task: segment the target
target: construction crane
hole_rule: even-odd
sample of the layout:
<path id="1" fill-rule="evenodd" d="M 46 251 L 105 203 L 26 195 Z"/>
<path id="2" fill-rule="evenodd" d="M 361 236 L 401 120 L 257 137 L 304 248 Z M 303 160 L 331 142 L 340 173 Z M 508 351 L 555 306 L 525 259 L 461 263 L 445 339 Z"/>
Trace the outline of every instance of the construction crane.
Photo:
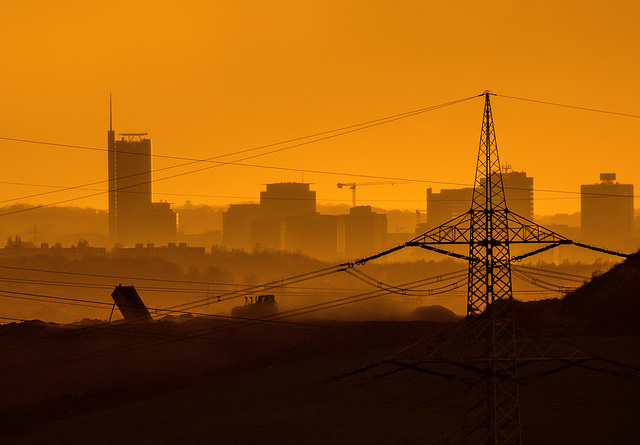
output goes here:
<path id="1" fill-rule="evenodd" d="M 379 181 L 375 182 L 343 183 L 338 183 L 337 186 L 338 188 L 349 187 L 352 191 L 352 206 L 356 208 L 356 186 L 380 185 L 389 185 L 409 183 L 411 181 Z"/>

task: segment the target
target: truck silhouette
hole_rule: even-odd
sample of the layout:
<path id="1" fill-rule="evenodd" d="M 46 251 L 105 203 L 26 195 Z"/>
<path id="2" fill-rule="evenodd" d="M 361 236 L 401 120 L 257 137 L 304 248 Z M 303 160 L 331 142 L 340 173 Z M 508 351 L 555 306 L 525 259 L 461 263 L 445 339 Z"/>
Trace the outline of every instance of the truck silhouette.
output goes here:
<path id="1" fill-rule="evenodd" d="M 255 301 L 251 296 L 249 300 L 245 300 L 245 305 L 232 308 L 232 316 L 237 317 L 260 317 L 276 313 L 278 310 L 277 304 L 275 300 L 275 296 L 270 294 L 265 295 L 259 295 L 255 297 Z"/>

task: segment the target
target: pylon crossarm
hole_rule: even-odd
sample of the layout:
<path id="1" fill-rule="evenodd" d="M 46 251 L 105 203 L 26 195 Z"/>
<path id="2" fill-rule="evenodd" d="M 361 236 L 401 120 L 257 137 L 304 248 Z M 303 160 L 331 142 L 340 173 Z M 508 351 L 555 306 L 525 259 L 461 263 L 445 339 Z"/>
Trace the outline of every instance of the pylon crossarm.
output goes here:
<path id="1" fill-rule="evenodd" d="M 360 259 L 355 260 L 353 264 L 358 265 L 362 265 L 369 261 L 382 257 L 407 247 L 406 243 L 401 245 L 397 246 L 382 252 Z"/>
<path id="2" fill-rule="evenodd" d="M 428 243 L 412 242 L 411 241 L 406 243 L 406 246 L 415 246 L 438 253 L 449 256 L 461 259 L 468 261 L 475 261 L 475 259 L 470 257 L 466 255 L 456 253 L 434 247 Z M 433 243 L 436 244 L 442 244 L 440 243 Z M 459 243 L 462 244 L 467 244 L 465 243 Z"/>
<path id="3" fill-rule="evenodd" d="M 554 243 L 535 250 L 529 252 L 521 255 L 515 256 L 511 258 L 511 262 L 519 261 L 523 259 L 551 249 L 567 243 Z"/>
<path id="4" fill-rule="evenodd" d="M 628 258 L 633 254 L 629 254 L 610 250 L 593 246 L 578 242 L 572 241 L 571 244 L 583 248 L 599 252 L 626 258 Z"/>
<path id="5" fill-rule="evenodd" d="M 531 221 L 513 212 L 508 212 L 507 217 L 509 234 L 508 238 L 510 243 L 549 243 L 572 244 L 571 240 L 553 231 Z"/>
<path id="6" fill-rule="evenodd" d="M 420 235 L 409 241 L 410 243 L 415 242 L 420 242 L 424 243 L 428 242 L 440 244 L 451 243 L 468 244 L 470 239 L 470 214 L 467 212 L 452 219 Z"/>

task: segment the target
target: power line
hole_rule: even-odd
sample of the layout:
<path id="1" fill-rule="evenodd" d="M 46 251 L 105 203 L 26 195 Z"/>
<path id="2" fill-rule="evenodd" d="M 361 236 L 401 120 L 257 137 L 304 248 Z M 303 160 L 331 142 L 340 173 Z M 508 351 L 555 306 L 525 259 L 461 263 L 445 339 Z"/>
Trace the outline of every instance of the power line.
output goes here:
<path id="1" fill-rule="evenodd" d="M 612 111 L 578 106 L 557 103 L 525 98 L 518 97 L 500 94 L 494 94 L 495 96 L 500 97 L 517 100 L 548 105 L 566 108 L 593 112 L 614 115 L 626 117 L 636 118 L 640 118 L 640 115 L 637 115 Z"/>
<path id="2" fill-rule="evenodd" d="M 99 189 L 88 189 L 81 186 L 70 187 L 36 184 L 8 182 L 0 182 L 0 183 L 54 188 L 60 188 L 58 190 L 36 194 L 0 201 L 0 204 L 64 191 L 77 190 L 100 190 L 96 193 L 58 201 L 52 203 L 19 209 L 0 214 L 2 216 L 48 207 L 104 194 L 109 192 Z M 409 178 L 381 176 L 334 172 L 315 170 L 285 168 L 243 164 L 250 167 L 269 168 L 303 172 L 374 179 L 383 179 L 432 184 L 471 186 L 471 184 L 454 182 L 437 181 Z M 586 193 L 575 191 L 544 189 L 529 189 L 518 187 L 503 187 L 507 190 L 523 190 L 528 191 L 580 195 L 575 197 L 558 197 L 536 198 L 536 201 L 545 200 L 607 198 L 640 198 L 640 195 L 615 194 L 590 192 Z M 169 195 L 195 197 L 231 198 L 238 199 L 256 199 L 252 196 L 239 196 L 171 193 L 155 192 L 159 195 Z M 367 201 L 380 202 L 423 202 L 423 199 L 371 199 Z M 133 193 L 146 193 L 122 188 L 118 192 Z M 350 201 L 346 199 L 330 199 L 315 199 L 321 201 Z M 524 200 L 529 198 L 512 198 L 508 202 Z M 299 198 L 276 198 L 280 200 L 290 199 L 295 201 Z M 447 199 L 446 202 L 458 202 L 464 200 L 457 200 Z M 135 187 L 146 183 L 139 183 L 127 187 Z M 235 162 L 234 165 L 243 165 Z M 100 183 L 96 182 L 87 185 Z"/>
<path id="3" fill-rule="evenodd" d="M 367 300 L 387 294 L 389 292 L 381 291 L 375 291 L 348 297 L 344 297 L 326 302 L 278 313 L 276 320 L 318 311 L 356 302 Z M 236 321 L 230 325 L 239 324 L 241 325 L 235 327 L 250 326 L 254 324 L 273 320 L 272 317 L 267 316 L 248 320 Z M 220 331 L 220 326 L 212 329 L 203 329 L 196 331 L 196 335 L 191 335 L 185 338 L 199 338 L 212 332 L 216 333 Z M 407 285 L 419 286 L 429 281 L 441 281 L 442 275 L 437 277 L 424 279 L 416 281 Z M 304 281 L 318 277 L 317 272 L 322 272 L 323 270 L 313 272 L 304 274 L 292 278 L 297 278 L 302 277 L 302 281 Z M 165 313 L 185 313 L 185 309 L 179 310 L 174 307 L 159 310 Z M 208 303 L 201 303 L 202 299 L 197 301 L 190 307 L 197 307 L 214 302 L 209 299 Z M 133 347 L 135 349 L 149 345 L 148 341 Z M 113 353 L 108 351 L 101 355 Z M 437 293 L 443 293 L 448 291 L 446 290 Z M 101 325 L 108 325 L 106 322 Z M 445 276 L 452 274 L 443 274 Z M 223 327 L 229 324 L 221 326 Z"/>
<path id="4" fill-rule="evenodd" d="M 199 163 L 212 161 L 219 158 L 284 144 L 289 142 L 303 140 L 320 135 L 324 136 L 315 139 L 253 155 L 243 157 L 234 161 L 220 161 L 211 166 L 204 167 L 189 171 L 147 181 L 118 189 L 118 191 L 125 189 L 178 177 L 226 165 L 231 165 L 235 163 L 295 148 L 378 126 L 456 104 L 472 99 L 479 96 L 473 96 L 417 110 L 362 123 L 303 137 L 226 154 L 203 159 L 196 159 L 185 163 L 131 175 L 124 177 L 132 177 Z M 91 197 L 106 193 L 109 191 L 101 192 L 42 205 L 1 214 L 0 216 L 27 211 Z M 96 185 L 110 180 L 90 183 L 68 188 L 69 191 L 81 187 Z M 54 191 L 29 196 L 29 198 L 58 192 Z M 16 199 L 26 199 L 22 197 Z"/>
<path id="5" fill-rule="evenodd" d="M 122 348 L 107 348 L 100 351 L 94 351 L 88 354 L 82 354 L 79 356 L 63 358 L 50 363 L 50 365 L 57 365 L 65 362 L 109 355 L 118 352 L 122 352 L 154 346 L 181 339 L 184 340 L 204 338 L 205 335 L 216 333 L 233 328 L 247 327 L 252 326 L 257 323 L 276 321 L 294 316 L 302 315 L 371 299 L 379 297 L 388 293 L 383 290 L 378 290 L 313 305 L 278 313 L 272 317 L 268 316 L 229 323 L 225 325 L 197 330 L 190 333 L 171 338 L 166 338 L 159 340 L 146 340 L 130 346 Z M 411 288 L 423 285 L 426 281 L 435 280 L 437 282 L 439 277 L 427 278 L 403 285 Z M 306 276 L 305 280 L 316 278 L 312 273 L 307 273 L 297 277 Z M 166 312 L 172 312 L 171 308 L 162 310 Z M 7 372 L 16 372 L 15 368 Z M 225 327 L 229 327 L 226 329 L 220 329 Z"/>
<path id="6" fill-rule="evenodd" d="M 285 318 L 307 314 L 321 310 L 324 310 L 367 300 L 389 294 L 387 289 L 379 289 L 379 290 L 337 299 L 287 311 L 278 313 L 273 316 L 262 317 L 254 319 L 245 319 L 213 328 L 202 329 L 189 334 L 157 341 L 149 340 L 133 345 L 126 350 L 142 348 L 180 339 L 195 339 L 204 338 L 203 336 L 229 329 L 245 326 L 251 326 L 257 323 L 261 323 L 271 321 L 276 321 Z M 440 282 L 446 275 L 453 279 L 458 271 L 438 276 L 419 280 L 402 286 L 409 289 L 424 285 L 429 281 Z M 167 313 L 175 312 L 178 313 L 194 313 L 174 308 L 169 308 L 165 309 L 151 309 Z M 96 352 L 99 356 L 121 351 L 122 350 L 106 350 Z M 308 273 L 300 276 L 304 278 L 304 281 L 314 278 L 313 273 Z M 47 295 L 22 293 L 24 295 L 34 295 L 45 298 L 52 297 Z M 106 303 L 89 301 L 85 301 L 85 303 L 96 303 L 104 305 Z M 70 301 L 79 301 L 74 299 L 59 298 Z M 437 293 L 447 292 L 445 289 Z M 75 357 L 76 360 L 83 357 Z M 402 287 L 396 287 L 398 290 Z M 192 307 L 197 305 L 191 304 Z M 200 303 L 197 301 L 192 303 Z M 208 303 L 211 303 L 210 298 Z"/>
<path id="7" fill-rule="evenodd" d="M 445 289 L 450 290 L 456 289 L 461 286 L 460 281 L 445 285 L 439 288 L 433 289 L 408 289 L 404 287 L 393 286 L 382 282 L 378 280 L 358 269 L 353 268 L 345 270 L 347 273 L 364 282 L 372 286 L 394 294 L 413 296 L 430 296 Z M 436 277 L 436 281 L 446 281 L 459 278 L 464 277 L 469 273 L 465 269 L 454 273 L 444 274 Z"/>
<path id="8" fill-rule="evenodd" d="M 10 277 L 0 277 L 0 282 L 6 283 L 45 287 L 58 287 L 105 290 L 113 289 L 114 285 L 110 283 L 76 282 L 44 280 L 25 279 Z M 339 293 L 344 293 L 356 291 L 356 288 L 329 287 L 287 286 L 287 295 L 296 297 L 307 296 L 314 296 L 335 295 Z M 202 295 L 208 292 L 223 292 L 223 290 L 206 288 L 178 287 L 136 286 L 137 291 L 144 291 L 154 293 L 169 293 L 192 294 Z M 248 285 L 232 284 L 226 284 L 223 286 L 241 286 L 248 287 Z"/>
<path id="9" fill-rule="evenodd" d="M 185 163 L 153 170 L 151 173 L 198 163 L 207 163 L 214 162 L 215 165 L 185 172 L 132 185 L 118 190 L 119 191 L 145 184 L 174 178 L 225 165 L 234 165 L 324 174 L 359 177 L 375 179 L 398 180 L 438 184 L 470 186 L 472 184 L 437 181 L 432 181 L 382 176 L 353 174 L 315 170 L 285 168 L 281 167 L 244 164 L 238 162 L 282 151 L 369 128 L 420 114 L 469 100 L 483 95 L 466 98 L 391 116 L 297 138 L 237 151 L 204 159 L 200 159 L 163 155 L 146 155 L 189 161 Z M 213 161 L 220 158 L 245 153 L 292 142 L 299 141 L 323 135 L 328 135 L 321 138 L 289 146 L 250 156 L 234 161 Z M 106 149 L 77 145 L 54 143 L 24 139 L 0 137 L 1 140 L 57 146 L 98 151 L 109 151 Z M 0 216 L 32 210 L 96 196 L 109 192 L 101 191 L 96 193 L 4 213 Z M 87 186 L 110 182 L 107 180 L 69 187 L 54 191 L 25 196 L 2 201 L 0 203 L 11 202 L 64 191 L 80 189 Z M 634 115 L 553 103 L 496 94 L 496 96 L 579 109 L 632 117 L 639 117 Z M 541 192 L 583 194 L 579 192 L 555 190 L 537 189 L 535 191 Z M 610 197 L 614 195 L 605 194 L 589 193 L 589 195 Z M 137 174 L 129 175 L 125 177 L 145 175 L 151 172 L 144 172 Z M 121 153 L 142 154 L 124 151 Z M 620 197 L 628 197 L 628 195 L 616 195 Z M 342 133 L 332 134 L 341 131 Z M 518 189 L 514 187 L 507 188 Z"/>
<path id="10" fill-rule="evenodd" d="M 42 294 L 12 291 L 0 290 L 0 298 L 11 298 L 23 300 L 43 302 L 51 304 L 65 304 L 110 310 L 114 303 L 93 300 L 79 299 Z M 254 321 L 257 319 L 237 316 L 230 316 L 189 311 L 173 310 L 151 307 L 147 307 L 148 310 L 157 314 L 167 312 L 177 313 L 185 315 L 200 316 L 215 319 L 235 320 L 246 321 Z M 271 323 L 292 325 L 318 327 L 323 327 L 322 325 L 292 321 L 286 322 L 282 321 L 265 319 L 264 322 Z M 3 294 L 12 294 L 10 295 L 1 295 Z M 104 324 L 96 325 L 100 326 Z"/>
<path id="11" fill-rule="evenodd" d="M 640 195 L 627 195 L 594 193 L 592 192 L 586 193 L 570 191 L 539 189 L 527 189 L 519 187 L 503 187 L 507 190 L 529 190 L 536 192 L 571 193 L 581 195 L 574 197 L 539 197 L 535 199 L 536 201 L 547 200 L 558 200 L 588 198 L 616 198 L 625 197 L 640 198 Z M 242 199 L 255 200 L 256 196 L 221 195 L 186 193 L 160 192 L 154 191 L 155 195 L 170 196 L 201 197 L 212 198 Z M 333 198 L 306 198 L 284 197 L 272 198 L 274 197 L 264 197 L 259 199 L 268 200 L 297 201 L 303 200 L 326 201 L 334 202 L 339 201 L 351 202 L 351 199 Z M 68 191 L 69 187 L 65 186 L 4 181 L 0 181 L 1 184 L 35 187 L 52 188 L 60 189 L 56 191 Z M 403 178 L 404 181 L 411 182 L 433 184 L 450 185 L 471 186 L 471 184 L 452 182 L 435 181 L 429 180 Z M 294 170 L 306 173 L 313 173 L 340 176 L 356 176 L 356 174 L 325 171 L 298 169 Z M 380 202 L 424 202 L 424 199 L 367 199 L 367 201 Z M 73 190 L 96 191 L 104 192 L 104 189 L 78 187 Z M 146 194 L 147 192 L 132 190 L 119 190 L 122 192 L 136 194 Z M 454 199 L 444 199 L 445 202 L 466 202 L 470 200 Z M 383 179 L 389 177 L 363 175 L 362 177 L 376 179 Z M 526 201 L 530 198 L 511 198 L 508 202 L 517 201 Z M 266 168 L 279 168 L 277 167 L 251 165 L 246 166 Z M 3 201 L 0 201 L 0 204 L 17 200 L 24 198 L 17 198 Z"/>
<path id="12" fill-rule="evenodd" d="M 130 154 L 140 156 L 154 157 L 185 161 L 202 162 L 222 157 L 230 156 L 258 150 L 284 144 L 338 132 L 376 123 L 386 123 L 390 121 L 412 116 L 436 109 L 441 108 L 481 96 L 474 96 L 437 105 L 422 108 L 389 116 L 346 126 L 286 140 L 228 153 L 211 158 L 201 159 L 177 156 L 141 153 L 137 152 L 121 151 L 117 152 L 121 154 Z M 88 146 L 57 143 L 24 139 L 4 137 L 0 137 L 0 140 L 35 144 L 88 150 L 93 151 L 108 152 L 108 149 Z"/>
<path id="13" fill-rule="evenodd" d="M 232 283 L 225 283 L 209 281 L 183 280 L 156 278 L 134 276 L 102 274 L 79 272 L 66 271 L 12 266 L 0 265 L 0 269 L 56 274 L 78 276 L 113 279 L 120 280 L 145 281 L 169 283 L 190 284 L 212 285 L 223 286 L 236 287 L 243 288 L 239 291 L 245 291 L 261 287 L 255 285 Z M 317 287 L 288 286 L 289 289 L 299 289 L 312 291 L 321 290 L 332 290 L 335 288 Z M 286 283 L 288 278 L 274 281 L 269 284 L 278 283 Z M 318 271 L 325 271 L 326 269 L 321 269 Z M 337 266 L 327 268 L 332 269 Z M 201 292 L 205 292 L 204 288 Z M 315 273 L 316 271 L 309 273 Z"/>
<path id="14" fill-rule="evenodd" d="M 521 265 L 517 266 L 513 266 L 519 269 L 525 269 L 535 271 L 548 273 L 555 274 L 561 276 L 566 276 L 571 278 L 582 279 L 587 279 L 589 278 L 581 275 L 566 273 L 567 272 L 554 271 L 546 269 L 539 268 L 528 266 Z"/>

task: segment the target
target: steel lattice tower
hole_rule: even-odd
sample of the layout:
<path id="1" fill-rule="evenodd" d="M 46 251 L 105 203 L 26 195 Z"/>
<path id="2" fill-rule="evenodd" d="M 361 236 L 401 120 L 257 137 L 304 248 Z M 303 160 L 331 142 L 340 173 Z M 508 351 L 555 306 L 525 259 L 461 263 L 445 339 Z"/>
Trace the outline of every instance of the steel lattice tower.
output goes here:
<path id="1" fill-rule="evenodd" d="M 478 315 L 485 311 L 488 305 L 496 301 L 511 299 L 511 276 L 508 228 L 508 210 L 506 204 L 489 95 L 489 92 L 485 92 L 485 103 L 471 208 L 469 212 L 470 223 L 469 240 L 469 257 L 474 260 L 469 262 L 467 315 Z"/>
<path id="2" fill-rule="evenodd" d="M 468 370 L 477 376 L 472 386 L 476 391 L 475 402 L 467 413 L 461 442 L 465 444 L 522 444 L 518 383 L 518 364 L 545 359 L 557 359 L 565 361 L 584 360 L 584 356 L 577 356 L 578 351 L 564 350 L 552 344 L 543 347 L 526 340 L 519 347 L 516 341 L 516 326 L 513 310 L 511 263 L 564 244 L 569 244 L 619 256 L 627 255 L 578 243 L 509 211 L 505 197 L 490 100 L 491 92 L 485 91 L 482 95 L 485 100 L 472 203 L 469 211 L 417 237 L 403 245 L 355 262 L 359 265 L 409 246 L 415 246 L 468 261 L 467 317 L 464 326 L 458 328 L 446 339 L 432 339 L 403 351 L 385 362 L 406 368 L 419 369 L 423 365 L 448 363 Z M 510 246 L 515 244 L 543 244 L 540 248 L 511 258 Z M 449 249 L 455 246 L 468 246 L 468 256 Z M 524 360 L 522 353 L 529 355 Z"/>

